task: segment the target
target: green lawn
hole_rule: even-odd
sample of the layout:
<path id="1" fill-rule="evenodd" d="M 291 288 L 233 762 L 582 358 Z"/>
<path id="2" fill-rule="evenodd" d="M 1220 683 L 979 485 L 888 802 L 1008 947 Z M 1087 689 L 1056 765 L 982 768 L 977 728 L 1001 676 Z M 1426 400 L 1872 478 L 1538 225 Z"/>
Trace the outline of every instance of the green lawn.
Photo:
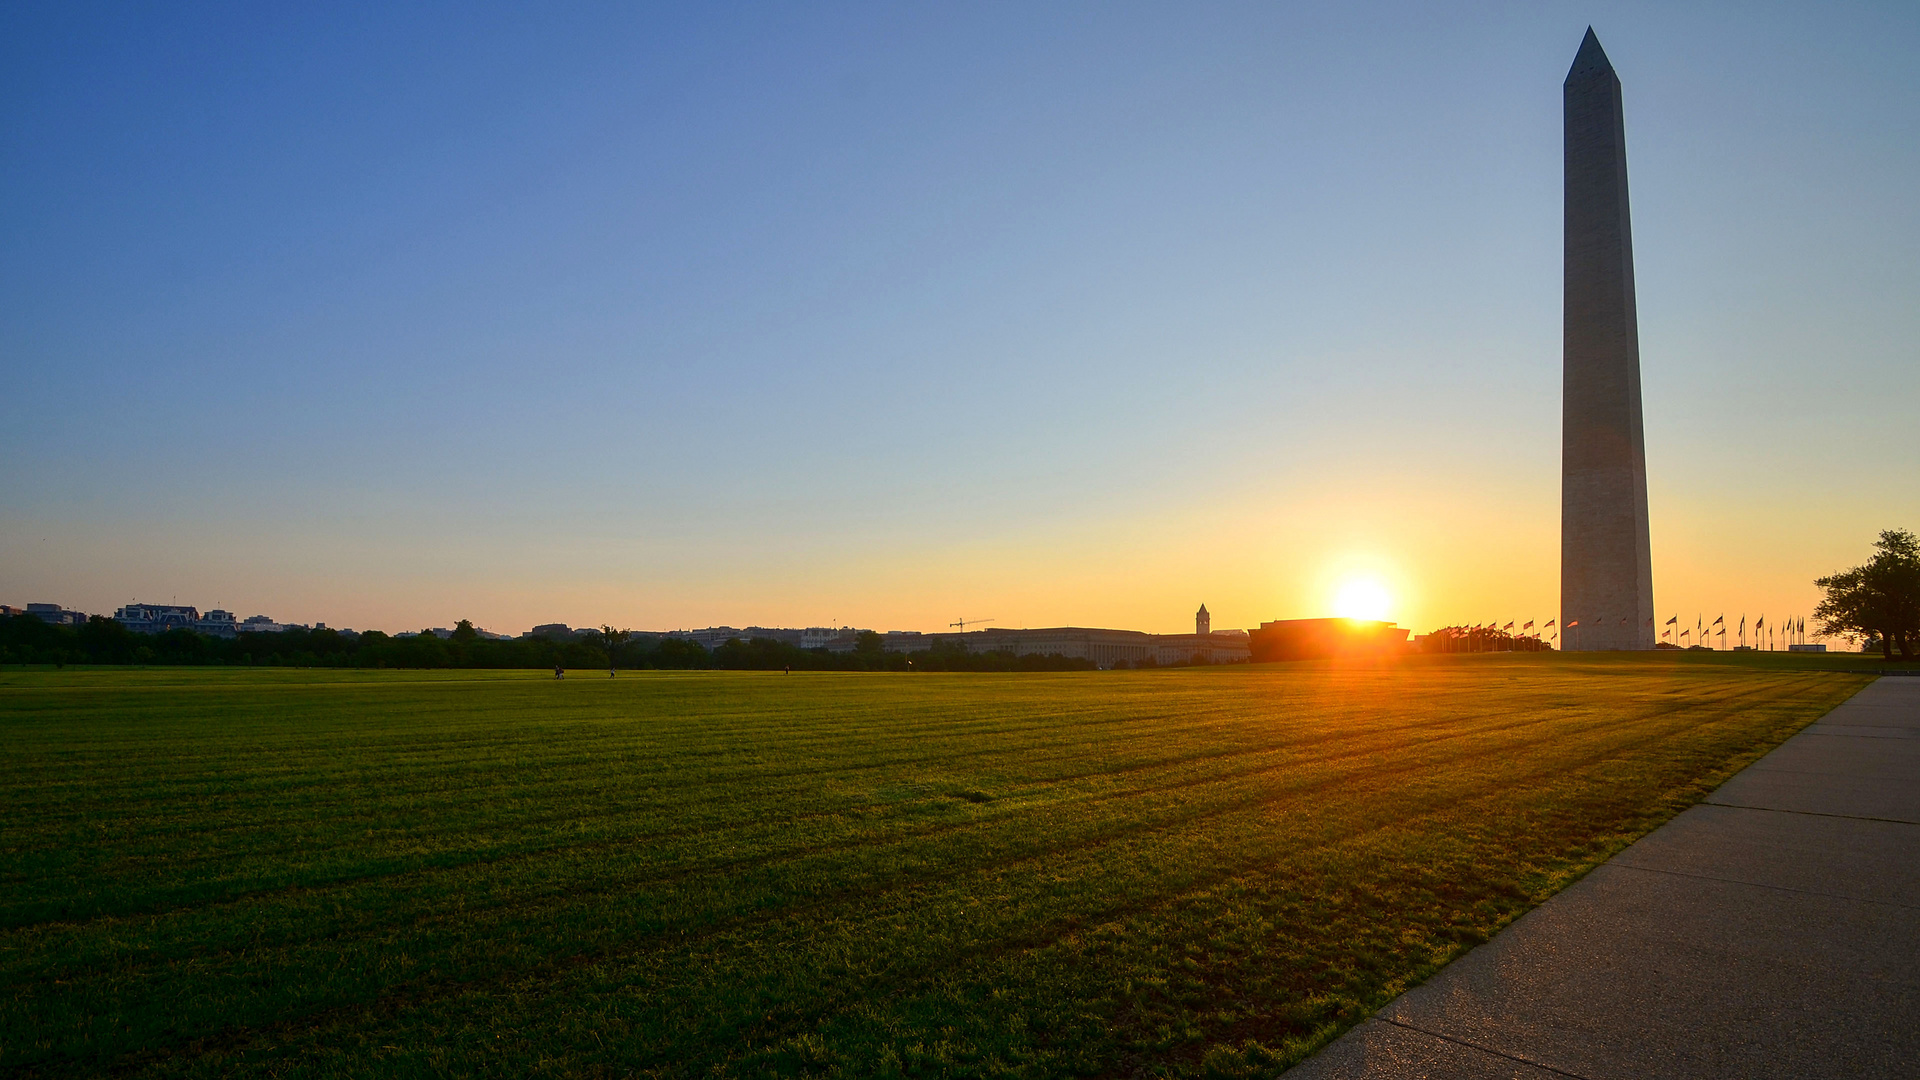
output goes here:
<path id="1" fill-rule="evenodd" d="M 1376 670 L 1309 666 L 1017 675 L 686 673 L 592 675 L 172 669 L 0 673 L 0 1073 L 31 1076 L 846 1075 L 1272 1074 L 1692 801 L 1867 682 L 1864 674 L 1681 658 L 1446 657 Z"/>

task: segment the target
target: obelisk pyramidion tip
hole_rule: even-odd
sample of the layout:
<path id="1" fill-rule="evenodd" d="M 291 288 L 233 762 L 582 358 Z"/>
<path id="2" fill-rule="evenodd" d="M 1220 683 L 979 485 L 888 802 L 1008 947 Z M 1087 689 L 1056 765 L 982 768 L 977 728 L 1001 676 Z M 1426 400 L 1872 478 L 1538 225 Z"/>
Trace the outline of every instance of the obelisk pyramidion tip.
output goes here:
<path id="1" fill-rule="evenodd" d="M 1589 26 L 1567 76 L 1568 82 L 1584 76 L 1600 73 L 1613 74 L 1614 70 L 1593 29 Z"/>

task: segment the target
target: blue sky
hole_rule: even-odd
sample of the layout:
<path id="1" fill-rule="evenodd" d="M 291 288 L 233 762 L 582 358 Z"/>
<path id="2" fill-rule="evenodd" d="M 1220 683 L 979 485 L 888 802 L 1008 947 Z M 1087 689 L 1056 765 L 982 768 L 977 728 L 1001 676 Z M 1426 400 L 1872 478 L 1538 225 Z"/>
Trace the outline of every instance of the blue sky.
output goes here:
<path id="1" fill-rule="evenodd" d="M 1659 606 L 1808 610 L 1813 576 L 1859 560 L 1879 527 L 1920 527 L 1920 485 L 1911 480 L 1920 315 L 1920 10 L 1910 5 L 1375 5 L 506 7 L 48 4 L 10 7 L 0 39 L 0 457 L 0 601 L 48 600 L 93 609 L 164 599 L 395 630 L 468 618 L 507 631 L 550 620 L 656 627 L 750 622 L 933 629 L 958 616 L 1177 630 L 1203 600 L 1223 627 L 1318 612 L 1343 576 L 1381 576 L 1410 624 L 1550 615 L 1557 594 L 1560 79 L 1591 22 L 1625 82 Z"/>

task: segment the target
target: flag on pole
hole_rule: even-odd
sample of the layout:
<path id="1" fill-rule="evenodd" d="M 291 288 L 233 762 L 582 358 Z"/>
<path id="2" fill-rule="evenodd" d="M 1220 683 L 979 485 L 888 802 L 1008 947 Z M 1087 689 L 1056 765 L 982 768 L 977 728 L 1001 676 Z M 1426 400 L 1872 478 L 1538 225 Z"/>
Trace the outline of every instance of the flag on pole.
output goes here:
<path id="1" fill-rule="evenodd" d="M 1556 624 L 1554 619 L 1550 619 L 1545 623 L 1543 628 L 1553 628 Z"/>
<path id="2" fill-rule="evenodd" d="M 1531 629 L 1535 626 L 1534 621 L 1530 620 L 1525 622 L 1522 628 L 1523 630 L 1527 629 Z"/>
<path id="3" fill-rule="evenodd" d="M 1678 619 L 1677 615 L 1669 618 L 1666 622 L 1666 625 L 1671 626 L 1677 624 Z"/>

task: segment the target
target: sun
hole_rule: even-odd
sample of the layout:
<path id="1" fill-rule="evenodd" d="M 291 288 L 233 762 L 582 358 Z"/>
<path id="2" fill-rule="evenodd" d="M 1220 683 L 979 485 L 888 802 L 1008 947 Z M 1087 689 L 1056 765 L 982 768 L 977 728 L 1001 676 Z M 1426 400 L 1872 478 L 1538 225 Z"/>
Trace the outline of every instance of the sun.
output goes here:
<path id="1" fill-rule="evenodd" d="M 1391 597 L 1385 586 L 1374 578 L 1353 578 L 1342 583 L 1335 594 L 1334 613 L 1339 617 L 1358 620 L 1384 620 L 1391 605 Z"/>

